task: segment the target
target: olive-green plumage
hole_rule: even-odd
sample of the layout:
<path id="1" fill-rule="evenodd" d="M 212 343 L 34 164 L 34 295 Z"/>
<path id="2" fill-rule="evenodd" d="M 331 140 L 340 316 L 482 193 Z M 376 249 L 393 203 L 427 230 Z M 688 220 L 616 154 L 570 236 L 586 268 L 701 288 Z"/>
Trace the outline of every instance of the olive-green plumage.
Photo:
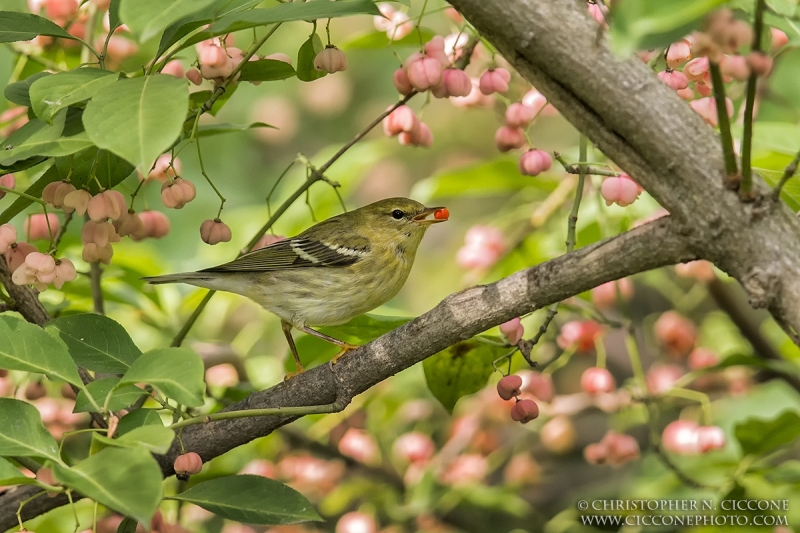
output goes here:
<path id="1" fill-rule="evenodd" d="M 228 291 L 249 297 L 293 327 L 309 332 L 307 326 L 323 326 L 340 324 L 381 305 L 396 295 L 405 282 L 413 264 L 418 246 L 428 226 L 441 220 L 430 218 L 438 208 L 428 208 L 416 201 L 404 198 L 389 198 L 322 221 L 298 235 L 246 254 L 231 262 L 196 272 L 144 278 L 154 284 L 180 282 L 216 290 Z"/>

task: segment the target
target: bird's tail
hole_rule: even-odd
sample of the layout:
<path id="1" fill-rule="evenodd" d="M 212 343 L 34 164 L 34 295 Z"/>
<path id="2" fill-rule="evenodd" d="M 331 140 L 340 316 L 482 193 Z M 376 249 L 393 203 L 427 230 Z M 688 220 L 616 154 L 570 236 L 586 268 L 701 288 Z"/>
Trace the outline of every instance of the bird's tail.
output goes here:
<path id="1" fill-rule="evenodd" d="M 214 276 L 208 273 L 192 272 L 187 272 L 185 273 L 180 273 L 148 277 L 142 277 L 143 280 L 151 284 L 184 283 L 195 285 L 201 285 L 205 282 L 210 282 Z"/>

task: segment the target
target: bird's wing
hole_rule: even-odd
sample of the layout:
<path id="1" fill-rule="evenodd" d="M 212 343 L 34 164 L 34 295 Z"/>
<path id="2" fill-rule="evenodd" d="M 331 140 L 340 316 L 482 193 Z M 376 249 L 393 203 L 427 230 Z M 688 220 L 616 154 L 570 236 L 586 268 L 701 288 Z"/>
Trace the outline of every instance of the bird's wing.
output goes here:
<path id="1" fill-rule="evenodd" d="M 259 272 L 310 267 L 342 267 L 354 264 L 364 258 L 370 250 L 367 238 L 349 237 L 346 244 L 330 243 L 306 238 L 302 235 L 276 242 L 268 246 L 246 254 L 228 263 L 202 270 L 201 272 Z"/>

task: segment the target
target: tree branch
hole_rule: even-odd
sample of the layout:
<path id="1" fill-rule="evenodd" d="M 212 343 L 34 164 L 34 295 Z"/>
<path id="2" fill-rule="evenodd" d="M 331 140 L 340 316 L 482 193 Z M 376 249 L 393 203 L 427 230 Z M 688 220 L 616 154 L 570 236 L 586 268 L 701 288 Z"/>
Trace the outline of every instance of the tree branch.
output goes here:
<path id="1" fill-rule="evenodd" d="M 6 289 L 9 295 L 14 300 L 14 310 L 18 311 L 27 321 L 42 326 L 51 319 L 47 311 L 38 299 L 37 293 L 27 286 L 22 286 L 14 284 L 11 278 L 12 274 L 5 259 L 0 258 L 0 282 Z"/>
<path id="2" fill-rule="evenodd" d="M 332 404 L 337 401 L 345 403 L 374 385 L 456 343 L 467 339 L 509 319 L 529 313 L 583 292 L 603 283 L 655 268 L 695 259 L 694 254 L 686 248 L 685 239 L 675 231 L 676 223 L 668 216 L 656 221 L 519 272 L 490 285 L 474 287 L 449 296 L 430 311 L 343 357 L 335 366 L 321 365 L 266 390 L 255 393 L 242 401 L 226 407 L 223 411 Z M 228 419 L 183 428 L 182 439 L 185 449 L 198 452 L 205 462 L 258 437 L 263 437 L 298 417 L 269 417 Z M 16 503 L 20 493 L 30 496 L 35 488 L 26 487 L 14 490 L 14 495 L 0 495 L 0 532 L 16 524 Z M 23 517 L 29 519 L 66 502 L 44 498 L 35 506 L 25 507 Z M 157 457 L 164 475 L 172 475 L 174 458 L 182 452 L 176 444 L 167 455 Z"/>

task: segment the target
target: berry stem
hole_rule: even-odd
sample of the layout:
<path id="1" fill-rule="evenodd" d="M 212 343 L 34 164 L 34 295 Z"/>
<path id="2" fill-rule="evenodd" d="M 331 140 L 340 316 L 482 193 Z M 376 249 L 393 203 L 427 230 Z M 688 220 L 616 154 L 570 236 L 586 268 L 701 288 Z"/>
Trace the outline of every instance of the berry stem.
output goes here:
<path id="1" fill-rule="evenodd" d="M 778 201 L 783 187 L 790 178 L 795 174 L 800 163 L 800 151 L 798 151 L 795 157 L 785 169 L 783 175 L 778 183 L 774 188 L 772 192 L 772 197 L 774 201 Z"/>
<path id="2" fill-rule="evenodd" d="M 644 391 L 646 390 L 646 381 L 636 339 L 634 335 L 633 326 L 630 326 L 625 337 L 625 343 L 634 376 Z"/>
<path id="3" fill-rule="evenodd" d="M 754 109 L 758 77 L 757 73 L 750 73 L 747 83 L 741 155 L 742 167 L 742 182 L 739 190 L 740 198 L 745 201 L 750 201 L 754 198 L 753 193 L 753 183 L 751 163 L 752 137 L 753 129 Z M 753 31 L 752 52 L 761 52 L 761 45 L 763 29 L 763 19 L 765 7 L 765 0 L 756 0 L 754 18 Z"/>
<path id="4" fill-rule="evenodd" d="M 597 354 L 596 365 L 599 368 L 605 368 L 606 366 L 607 354 L 604 343 L 604 339 L 605 335 L 598 335 L 594 341 L 595 349 Z"/>
<path id="5" fill-rule="evenodd" d="M 220 206 L 216 218 L 219 218 L 225 203 L 226 199 L 217 188 L 205 170 L 200 143 L 200 138 L 197 134 L 198 125 L 201 114 L 197 113 L 192 133 L 192 137 L 196 145 L 198 157 L 201 173 L 219 198 L 220 202 Z M 171 162 L 169 166 L 175 170 Z"/>
<path id="6" fill-rule="evenodd" d="M 712 420 L 711 406 L 709 398 L 707 394 L 697 391 L 679 388 L 674 388 L 666 392 L 667 395 L 699 402 L 703 411 L 704 425 L 710 425 Z"/>
<path id="7" fill-rule="evenodd" d="M 718 63 L 709 61 L 709 68 L 712 80 L 713 92 L 721 139 L 726 170 L 726 178 L 731 184 L 738 180 L 738 171 L 735 152 L 734 151 L 730 120 L 727 111 L 726 97 L 724 84 L 720 68 Z"/>
<path id="8" fill-rule="evenodd" d="M 64 221 L 61 225 L 58 231 L 53 239 L 47 252 L 49 254 L 53 254 L 56 252 L 61 240 L 67 229 L 67 227 L 73 218 L 74 212 L 71 212 L 66 214 Z"/>

